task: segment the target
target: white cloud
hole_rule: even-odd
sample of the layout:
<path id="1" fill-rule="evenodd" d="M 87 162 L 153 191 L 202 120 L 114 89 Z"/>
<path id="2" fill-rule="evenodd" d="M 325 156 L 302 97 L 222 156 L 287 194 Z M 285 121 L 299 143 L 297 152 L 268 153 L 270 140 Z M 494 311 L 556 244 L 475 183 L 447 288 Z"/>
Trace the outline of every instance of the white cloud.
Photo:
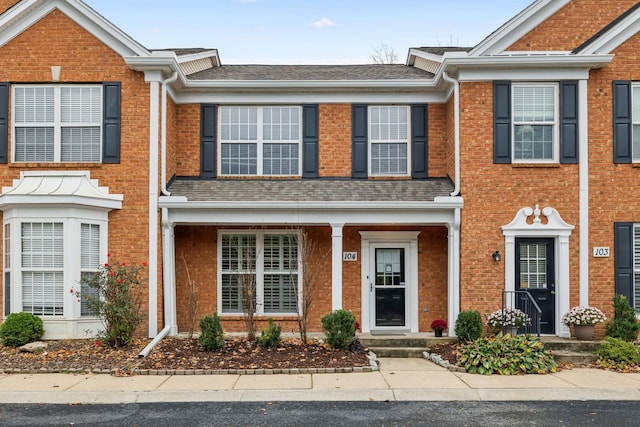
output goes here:
<path id="1" fill-rule="evenodd" d="M 258 1 L 256 0 L 236 0 L 237 2 L 242 3 L 252 3 Z"/>
<path id="2" fill-rule="evenodd" d="M 322 29 L 328 27 L 334 26 L 337 24 L 331 20 L 325 17 L 324 17 L 318 21 L 312 23 L 311 26 L 317 29 Z"/>

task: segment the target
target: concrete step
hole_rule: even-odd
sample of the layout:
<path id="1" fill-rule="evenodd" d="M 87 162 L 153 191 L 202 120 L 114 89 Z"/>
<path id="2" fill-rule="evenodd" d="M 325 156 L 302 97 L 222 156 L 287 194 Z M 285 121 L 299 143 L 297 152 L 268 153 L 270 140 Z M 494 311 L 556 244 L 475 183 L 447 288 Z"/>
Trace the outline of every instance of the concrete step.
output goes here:
<path id="1" fill-rule="evenodd" d="M 389 336 L 358 336 L 358 338 L 364 347 L 413 347 L 428 348 L 440 343 L 457 341 L 457 338 L 442 337 L 444 338 L 426 337 Z"/>
<path id="2" fill-rule="evenodd" d="M 546 349 L 550 351 L 561 351 L 584 352 L 593 353 L 597 350 L 600 345 L 600 341 L 581 341 L 573 339 L 552 340 L 548 340 L 543 339 L 542 341 Z"/>
<path id="3" fill-rule="evenodd" d="M 428 348 L 424 347 L 379 347 L 368 347 L 369 350 L 376 354 L 377 357 L 394 358 L 422 358 L 425 351 L 428 351 Z"/>
<path id="4" fill-rule="evenodd" d="M 560 364 L 571 364 L 579 366 L 589 365 L 597 360 L 598 356 L 593 353 L 585 352 L 577 352 L 561 350 L 551 351 L 555 361 Z"/>

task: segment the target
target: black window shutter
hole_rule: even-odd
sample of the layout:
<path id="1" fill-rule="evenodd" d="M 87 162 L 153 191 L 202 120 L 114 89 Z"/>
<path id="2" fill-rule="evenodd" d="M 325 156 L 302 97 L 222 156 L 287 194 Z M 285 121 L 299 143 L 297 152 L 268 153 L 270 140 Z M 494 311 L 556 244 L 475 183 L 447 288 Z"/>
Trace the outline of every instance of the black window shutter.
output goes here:
<path id="1" fill-rule="evenodd" d="M 120 163 L 121 129 L 121 86 L 120 82 L 103 82 L 103 102 L 104 106 L 103 113 L 103 163 L 114 164 Z"/>
<path id="2" fill-rule="evenodd" d="M 507 164 L 511 163 L 511 81 L 494 81 L 494 142 L 493 153 L 494 163 L 499 164 Z"/>
<path id="3" fill-rule="evenodd" d="M 567 164 L 574 164 L 578 163 L 578 81 L 562 81 L 560 84 L 560 163 Z"/>
<path id="4" fill-rule="evenodd" d="M 9 100 L 9 84 L 3 81 L 0 85 L 0 164 L 6 164 L 8 161 L 8 122 Z"/>
<path id="5" fill-rule="evenodd" d="M 368 178 L 368 106 L 361 104 L 354 104 L 352 107 L 352 178 Z"/>
<path id="6" fill-rule="evenodd" d="M 411 131 L 412 145 L 411 149 L 412 163 L 412 179 L 426 179 L 428 175 L 428 108 L 426 104 L 417 104 L 411 106 L 411 119 L 412 127 Z"/>
<path id="7" fill-rule="evenodd" d="M 318 122 L 318 104 L 307 104 L 303 106 L 302 114 L 303 124 L 303 143 L 302 152 L 303 156 L 302 167 L 302 178 L 318 178 L 319 174 L 318 167 L 318 141 L 319 137 Z"/>
<path id="8" fill-rule="evenodd" d="M 633 288 L 633 224 L 628 222 L 614 223 L 614 248 L 615 288 L 615 293 L 626 296 L 629 303 L 634 307 Z"/>
<path id="9" fill-rule="evenodd" d="M 630 81 L 613 81 L 613 121 L 614 125 L 613 134 L 613 147 L 614 163 L 632 163 L 631 144 L 631 85 Z"/>
<path id="10" fill-rule="evenodd" d="M 217 174 L 216 167 L 217 166 L 216 151 L 217 121 L 217 104 L 201 104 L 201 145 L 200 149 L 201 163 L 201 167 L 200 176 L 204 178 L 216 178 Z"/>

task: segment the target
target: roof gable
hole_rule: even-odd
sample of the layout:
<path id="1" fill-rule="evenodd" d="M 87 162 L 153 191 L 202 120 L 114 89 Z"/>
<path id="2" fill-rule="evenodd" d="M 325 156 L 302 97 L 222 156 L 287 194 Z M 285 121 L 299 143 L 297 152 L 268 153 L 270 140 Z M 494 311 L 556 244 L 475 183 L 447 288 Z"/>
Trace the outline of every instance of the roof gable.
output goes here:
<path id="1" fill-rule="evenodd" d="M 150 52 L 133 39 L 80 0 L 23 0 L 9 9 L 0 16 L 0 46 L 4 45 L 28 29 L 55 9 L 59 10 L 121 56 L 149 56 Z"/>
<path id="2" fill-rule="evenodd" d="M 640 1 L 609 24 L 580 46 L 574 50 L 574 53 L 581 54 L 610 54 L 618 47 L 640 31 Z"/>

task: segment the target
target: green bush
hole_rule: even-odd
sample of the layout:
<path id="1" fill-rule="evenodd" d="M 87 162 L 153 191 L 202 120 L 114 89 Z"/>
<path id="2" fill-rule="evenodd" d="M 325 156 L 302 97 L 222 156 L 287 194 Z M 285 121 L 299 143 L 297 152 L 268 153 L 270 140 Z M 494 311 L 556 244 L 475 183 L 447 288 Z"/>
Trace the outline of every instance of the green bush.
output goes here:
<path id="1" fill-rule="evenodd" d="M 630 305 L 624 295 L 615 295 L 613 298 L 614 314 L 614 318 L 606 324 L 605 336 L 619 338 L 629 342 L 636 340 L 640 329 L 640 325 L 637 320 L 635 311 Z"/>
<path id="2" fill-rule="evenodd" d="M 199 323 L 201 331 L 200 333 L 199 340 L 204 349 L 210 351 L 222 349 L 225 344 L 223 328 L 220 323 L 220 319 L 216 312 L 213 315 L 209 315 L 202 317 Z"/>
<path id="3" fill-rule="evenodd" d="M 44 333 L 43 323 L 40 318 L 30 313 L 24 312 L 10 314 L 0 326 L 0 339 L 5 346 L 18 347 L 40 339 Z"/>
<path id="4" fill-rule="evenodd" d="M 348 311 L 340 309 L 325 316 L 321 319 L 322 325 L 325 332 L 328 345 L 332 348 L 336 349 L 348 349 L 355 335 L 355 317 Z"/>
<path id="5" fill-rule="evenodd" d="M 483 332 L 483 322 L 480 313 L 475 310 L 468 310 L 466 311 L 461 311 L 456 319 L 455 330 L 456 334 L 460 342 L 468 342 L 476 340 L 482 336 Z"/>
<path id="6" fill-rule="evenodd" d="M 621 338 L 605 337 L 596 351 L 596 355 L 600 356 L 600 363 L 607 366 L 614 366 L 618 368 L 623 368 L 629 365 L 640 363 L 640 348 L 632 342 L 628 342 Z"/>
<path id="7" fill-rule="evenodd" d="M 503 375 L 528 374 L 543 374 L 555 372 L 558 367 L 552 356 L 545 350 L 543 345 L 538 338 L 528 335 L 511 336 L 500 333 L 495 337 L 479 339 L 463 347 L 460 351 L 460 357 L 457 365 L 464 367 L 467 372 L 488 375 L 495 373 Z"/>
<path id="8" fill-rule="evenodd" d="M 268 326 L 266 330 L 261 330 L 261 336 L 258 340 L 259 345 L 263 347 L 272 348 L 278 347 L 281 341 L 281 326 L 274 322 L 272 318 L 268 318 Z"/>

